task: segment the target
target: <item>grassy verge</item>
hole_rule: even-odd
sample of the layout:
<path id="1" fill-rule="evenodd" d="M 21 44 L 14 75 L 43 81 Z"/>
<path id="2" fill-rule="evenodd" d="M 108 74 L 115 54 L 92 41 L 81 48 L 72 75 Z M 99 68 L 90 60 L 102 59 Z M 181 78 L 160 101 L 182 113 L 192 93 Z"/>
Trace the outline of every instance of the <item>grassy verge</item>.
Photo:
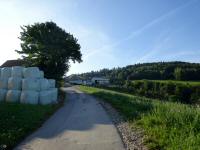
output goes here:
<path id="1" fill-rule="evenodd" d="M 170 82 L 180 84 L 184 84 L 189 85 L 187 84 L 192 85 L 200 85 L 200 81 L 184 81 L 170 80 L 147 80 L 150 81 L 162 83 L 166 83 Z M 141 81 L 143 80 L 139 80 L 137 81 Z"/>
<path id="2" fill-rule="evenodd" d="M 24 104 L 4 103 L 0 103 L 0 150 L 7 150 L 11 149 L 24 138 L 36 129 L 41 126 L 42 123 L 51 115 L 61 106 L 62 106 L 64 99 L 64 93 L 61 91 L 59 91 L 59 100 L 60 100 L 58 104 L 50 105 L 34 105 Z"/>
<path id="3" fill-rule="evenodd" d="M 195 107 L 178 103 L 166 102 L 162 102 L 158 100 L 154 100 L 131 95 L 127 94 L 120 93 L 109 90 L 105 90 L 97 88 L 90 87 L 80 86 L 80 90 L 98 97 L 108 102 L 129 120 L 131 126 L 137 126 L 144 129 L 145 133 L 147 136 L 145 142 L 149 149 L 176 150 L 198 150 L 200 146 L 200 109 Z"/>

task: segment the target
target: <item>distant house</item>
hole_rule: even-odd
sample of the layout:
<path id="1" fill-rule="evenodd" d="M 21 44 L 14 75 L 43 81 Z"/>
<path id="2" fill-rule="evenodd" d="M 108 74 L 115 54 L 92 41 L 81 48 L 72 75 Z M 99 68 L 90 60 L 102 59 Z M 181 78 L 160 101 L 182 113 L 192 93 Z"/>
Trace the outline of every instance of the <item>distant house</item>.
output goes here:
<path id="1" fill-rule="evenodd" d="M 79 85 L 83 84 L 83 81 L 82 80 L 72 80 L 68 82 L 71 84 Z"/>
<path id="2" fill-rule="evenodd" d="M 18 60 L 8 60 L 4 63 L 0 66 L 2 67 L 7 67 L 20 66 L 24 66 L 24 61 L 20 59 L 16 59 Z"/>
<path id="3" fill-rule="evenodd" d="M 83 83 L 85 85 L 92 85 L 92 81 L 88 80 L 84 80 Z"/>
<path id="4" fill-rule="evenodd" d="M 92 83 L 92 84 L 99 85 L 107 85 L 111 82 L 108 81 L 110 80 L 105 78 L 99 77 L 94 77 L 91 79 Z"/>

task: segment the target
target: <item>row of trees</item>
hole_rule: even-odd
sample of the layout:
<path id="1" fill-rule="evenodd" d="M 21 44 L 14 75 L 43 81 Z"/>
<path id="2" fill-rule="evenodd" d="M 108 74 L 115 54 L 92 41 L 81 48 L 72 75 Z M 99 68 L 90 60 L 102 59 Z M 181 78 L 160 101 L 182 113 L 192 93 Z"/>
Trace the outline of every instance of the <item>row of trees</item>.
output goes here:
<path id="1" fill-rule="evenodd" d="M 77 75 L 75 76 L 84 79 L 90 79 L 90 78 L 95 76 L 100 77 L 106 77 L 110 79 L 113 84 L 121 85 L 122 83 L 123 85 L 126 80 L 139 80 L 143 79 L 156 80 L 200 80 L 200 64 L 198 63 L 177 62 L 159 62 L 155 63 L 145 63 L 141 64 L 131 65 L 121 68 L 107 69 L 103 69 L 99 71 L 94 71 Z"/>

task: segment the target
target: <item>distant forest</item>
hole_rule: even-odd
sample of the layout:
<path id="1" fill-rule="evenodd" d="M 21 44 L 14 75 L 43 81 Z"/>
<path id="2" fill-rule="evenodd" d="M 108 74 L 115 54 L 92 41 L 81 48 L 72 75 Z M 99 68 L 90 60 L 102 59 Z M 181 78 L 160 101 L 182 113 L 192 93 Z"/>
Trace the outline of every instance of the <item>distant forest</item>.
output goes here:
<path id="1" fill-rule="evenodd" d="M 181 62 L 175 61 L 177 62 L 163 62 L 147 63 L 131 65 L 125 66 L 127 67 L 108 69 L 103 69 L 99 71 L 93 71 L 85 73 L 80 74 L 72 75 L 67 78 L 72 79 L 80 79 L 85 80 L 90 79 L 93 77 L 105 77 L 110 79 L 111 83 L 116 84 L 122 84 L 127 80 L 139 80 L 143 79 L 156 80 L 166 80 L 195 81 L 200 81 L 200 63 L 195 63 Z"/>

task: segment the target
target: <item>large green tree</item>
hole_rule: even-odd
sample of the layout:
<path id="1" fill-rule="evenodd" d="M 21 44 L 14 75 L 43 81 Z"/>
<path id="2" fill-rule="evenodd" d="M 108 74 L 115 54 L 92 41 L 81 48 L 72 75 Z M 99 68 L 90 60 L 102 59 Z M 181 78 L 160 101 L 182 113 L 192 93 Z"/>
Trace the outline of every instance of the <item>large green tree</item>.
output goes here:
<path id="1" fill-rule="evenodd" d="M 71 60 L 74 62 L 79 62 L 79 63 L 83 60 L 81 59 L 82 55 L 80 51 L 80 46 L 77 41 L 78 41 L 72 34 L 68 33 L 53 22 L 47 22 L 43 23 L 36 23 L 32 25 L 28 25 L 24 26 L 21 27 L 22 31 L 19 38 L 21 41 L 21 50 L 16 50 L 17 53 L 21 54 L 26 63 L 26 65 L 31 66 L 37 66 L 42 70 L 44 71 L 45 75 L 45 77 L 50 78 L 54 78 L 58 80 L 61 79 L 68 70 L 70 65 L 69 62 Z"/>

